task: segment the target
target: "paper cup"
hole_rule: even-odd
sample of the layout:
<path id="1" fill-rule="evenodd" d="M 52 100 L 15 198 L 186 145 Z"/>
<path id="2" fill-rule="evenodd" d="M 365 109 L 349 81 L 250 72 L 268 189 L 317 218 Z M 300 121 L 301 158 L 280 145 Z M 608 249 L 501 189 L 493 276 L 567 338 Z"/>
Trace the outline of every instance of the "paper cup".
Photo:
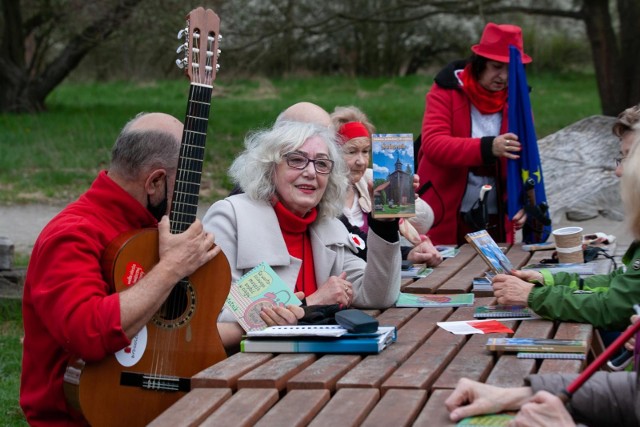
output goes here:
<path id="1" fill-rule="evenodd" d="M 553 231 L 552 233 L 554 237 L 559 263 L 584 263 L 582 244 L 582 236 L 583 228 L 579 227 L 565 227 Z"/>

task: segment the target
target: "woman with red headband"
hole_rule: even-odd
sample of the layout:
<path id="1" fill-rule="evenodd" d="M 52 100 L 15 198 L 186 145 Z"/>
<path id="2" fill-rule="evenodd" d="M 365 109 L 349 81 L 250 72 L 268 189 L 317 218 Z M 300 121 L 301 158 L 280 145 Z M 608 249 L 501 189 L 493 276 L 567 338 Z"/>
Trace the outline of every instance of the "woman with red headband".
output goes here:
<path id="1" fill-rule="evenodd" d="M 456 61 L 446 66 L 435 78 L 435 82 L 426 97 L 426 107 L 422 126 L 421 145 L 417 155 L 418 163 L 418 174 L 422 182 L 431 183 L 431 187 L 420 196 L 434 209 L 434 224 L 429 235 L 435 244 L 460 244 L 465 242 L 464 236 L 469 232 L 486 228 L 496 241 L 513 243 L 515 231 L 524 225 L 526 216 L 522 210 L 511 219 L 506 216 L 506 159 L 519 159 L 520 145 L 517 135 L 507 132 L 507 97 L 509 46 L 513 45 L 520 51 L 523 64 L 530 63 L 533 59 L 524 53 L 521 28 L 513 25 L 498 25 L 491 22 L 485 26 L 480 42 L 471 48 L 473 55 L 467 60 Z M 488 185 L 493 188 L 485 194 L 484 187 Z M 478 203 L 482 193 L 484 197 L 483 203 Z"/>
<path id="2" fill-rule="evenodd" d="M 358 255 L 366 261 L 366 238 L 368 230 L 368 214 L 373 210 L 368 186 L 372 179 L 372 171 L 368 168 L 371 148 L 371 135 L 375 132 L 375 128 L 366 115 L 355 106 L 337 107 L 331 115 L 332 122 L 338 133 L 338 142 L 342 147 L 343 157 L 349 168 L 349 176 L 350 184 L 346 193 L 343 215 L 339 218 L 351 233 L 359 249 Z M 416 209 L 419 215 L 411 219 L 414 225 L 405 220 L 400 226 L 401 233 L 415 246 L 401 246 L 403 260 L 407 259 L 416 264 L 426 264 L 432 267 L 442 263 L 442 257 L 438 250 L 432 245 L 428 237 L 424 236 L 432 222 L 432 213 L 426 203 L 417 203 Z M 409 232 L 416 236 L 411 238 Z M 423 234 L 422 239 L 419 234 Z"/>

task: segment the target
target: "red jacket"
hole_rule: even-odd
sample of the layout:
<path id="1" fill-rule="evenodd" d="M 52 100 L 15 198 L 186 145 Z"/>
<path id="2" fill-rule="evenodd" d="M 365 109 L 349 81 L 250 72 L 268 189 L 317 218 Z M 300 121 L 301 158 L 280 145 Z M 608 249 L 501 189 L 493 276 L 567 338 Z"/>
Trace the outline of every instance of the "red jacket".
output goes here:
<path id="1" fill-rule="evenodd" d="M 491 150 L 492 142 L 496 135 L 479 138 L 471 138 L 471 118 L 470 101 L 461 89 L 453 72 L 464 67 L 464 61 L 458 61 L 449 65 L 438 74 L 432 87 L 426 96 L 426 104 L 421 133 L 421 144 L 417 157 L 418 166 L 417 171 L 421 183 L 431 182 L 432 187 L 422 194 L 422 198 L 430 205 L 434 212 L 434 224 L 429 231 L 429 236 L 434 244 L 460 244 L 457 240 L 458 218 L 461 202 L 466 189 L 469 170 L 475 167 L 483 167 L 484 175 L 493 175 L 496 179 L 500 215 L 506 234 L 506 241 L 510 243 L 513 239 L 512 223 L 506 219 L 506 160 L 502 157 L 498 163 Z M 507 132 L 507 108 L 504 108 L 500 134 Z"/>
<path id="2" fill-rule="evenodd" d="M 79 414 L 74 414 L 66 402 L 63 391 L 63 376 L 69 359 L 74 355 L 88 361 L 97 361 L 127 346 L 130 342 L 121 327 L 119 298 L 104 280 L 100 263 L 105 248 L 115 237 L 128 230 L 157 226 L 157 222 L 147 209 L 108 177 L 104 171 L 99 174 L 90 189 L 51 220 L 38 237 L 31 255 L 24 288 L 23 303 L 24 340 L 20 397 L 20 404 L 30 425 L 65 426 L 86 424 Z"/>

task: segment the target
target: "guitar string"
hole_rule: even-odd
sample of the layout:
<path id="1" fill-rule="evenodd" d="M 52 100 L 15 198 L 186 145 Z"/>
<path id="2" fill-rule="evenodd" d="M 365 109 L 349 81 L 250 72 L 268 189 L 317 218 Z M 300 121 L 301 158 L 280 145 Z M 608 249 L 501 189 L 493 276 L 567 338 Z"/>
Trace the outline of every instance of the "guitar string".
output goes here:
<path id="1" fill-rule="evenodd" d="M 180 230 L 176 224 L 182 224 L 182 229 L 194 222 L 196 213 L 185 213 L 184 208 L 188 206 L 197 208 L 197 199 L 200 187 L 194 180 L 201 182 L 202 167 L 206 142 L 206 134 L 210 105 L 211 93 L 206 93 L 208 89 L 192 84 L 190 88 L 190 97 L 185 121 L 179 163 L 177 186 L 181 186 L 178 191 L 174 188 L 174 200 L 172 204 L 174 208 L 181 206 L 182 210 L 172 209 L 170 214 L 173 220 L 171 227 L 171 232 L 184 232 L 185 229 Z M 178 327 L 173 326 L 168 334 L 168 339 L 164 340 L 158 345 L 161 333 L 155 335 L 156 344 L 154 348 L 161 350 L 155 353 L 152 365 L 152 387 L 159 387 L 161 373 L 169 373 L 177 376 L 177 368 L 176 364 L 182 362 L 173 358 L 160 357 L 177 347 L 179 338 Z M 175 303 L 166 307 L 164 313 L 169 316 L 169 321 L 176 320 L 183 310 L 189 311 L 191 302 L 187 287 L 186 289 L 178 288 L 171 301 Z M 199 51 L 193 49 L 194 62 L 201 67 L 194 67 L 194 75 L 198 78 L 205 73 L 205 81 L 213 81 L 213 55 L 205 55 L 206 64 L 202 64 Z M 207 51 L 212 53 L 215 46 L 215 38 L 206 37 Z M 169 371 L 164 369 L 166 360 L 173 360 L 173 365 L 168 367 Z M 199 39 L 194 37 L 192 41 L 195 46 Z M 203 130 L 204 135 L 198 135 L 198 130 Z M 184 183 L 191 183 L 191 187 L 187 188 Z M 180 327 L 191 328 L 189 324 Z M 192 170 L 197 166 L 198 171 Z M 197 141 L 197 136 L 202 140 Z M 175 286 L 181 286 L 180 282 Z"/>

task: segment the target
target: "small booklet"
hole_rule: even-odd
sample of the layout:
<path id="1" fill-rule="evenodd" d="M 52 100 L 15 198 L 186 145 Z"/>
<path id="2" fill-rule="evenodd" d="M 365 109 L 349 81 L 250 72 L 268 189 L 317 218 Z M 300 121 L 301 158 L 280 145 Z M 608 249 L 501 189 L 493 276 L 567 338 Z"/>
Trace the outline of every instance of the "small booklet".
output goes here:
<path id="1" fill-rule="evenodd" d="M 436 246 L 436 248 L 440 253 L 444 260 L 445 259 L 452 258 L 456 256 L 460 251 L 460 250 L 457 246 L 453 245 L 440 245 Z"/>
<path id="2" fill-rule="evenodd" d="M 413 188 L 414 168 L 413 134 L 372 134 L 372 143 L 373 187 L 373 199 L 374 208 L 371 215 L 376 218 L 392 218 L 415 217 L 415 193 Z"/>
<path id="3" fill-rule="evenodd" d="M 401 292 L 395 304 L 396 307 L 449 307 L 472 306 L 474 302 L 474 294 L 470 293 L 464 294 L 421 294 L 405 293 Z"/>
<path id="4" fill-rule="evenodd" d="M 481 230 L 479 231 L 467 234 L 465 237 L 469 244 L 473 247 L 486 263 L 494 274 L 509 274 L 513 267 L 510 261 L 486 230 Z"/>
<path id="5" fill-rule="evenodd" d="M 492 281 L 487 277 L 474 277 L 472 280 L 472 291 L 484 292 L 485 291 L 490 292 L 488 291 L 493 292 Z"/>
<path id="6" fill-rule="evenodd" d="M 347 333 L 338 337 L 316 336 L 272 336 L 268 337 L 262 336 L 247 336 L 241 343 L 241 352 L 293 353 L 354 353 L 358 354 L 373 353 L 378 353 L 397 339 L 396 327 L 380 326 L 376 333 L 354 334 Z M 308 328 L 317 328 L 322 327 L 318 325 Z"/>
<path id="7" fill-rule="evenodd" d="M 424 265 L 415 265 L 406 270 L 401 270 L 401 278 L 423 278 L 429 276 L 433 272 L 433 268 L 427 267 Z"/>
<path id="8" fill-rule="evenodd" d="M 260 314 L 262 307 L 293 305 L 302 305 L 300 301 L 289 287 L 275 272 L 268 264 L 262 262 L 239 279 L 236 283 L 231 286 L 230 291 L 224 306 L 231 312 L 245 331 L 261 330 L 267 327 L 266 323 L 261 319 Z"/>
<path id="9" fill-rule="evenodd" d="M 573 273 L 581 275 L 592 275 L 596 273 L 595 268 L 595 263 L 539 263 L 537 264 L 530 264 L 523 267 L 522 270 L 534 270 L 538 271 L 542 269 L 548 269 L 552 273 L 564 272 L 569 273 Z"/>
<path id="10" fill-rule="evenodd" d="M 537 338 L 489 338 L 486 345 L 486 349 L 492 351 L 515 352 L 555 353 L 585 353 L 588 349 L 586 340 L 553 339 Z"/>
<path id="11" fill-rule="evenodd" d="M 538 316 L 528 308 L 524 306 L 510 305 L 488 305 L 484 306 L 479 306 L 475 308 L 474 314 L 474 318 L 538 318 Z"/>

